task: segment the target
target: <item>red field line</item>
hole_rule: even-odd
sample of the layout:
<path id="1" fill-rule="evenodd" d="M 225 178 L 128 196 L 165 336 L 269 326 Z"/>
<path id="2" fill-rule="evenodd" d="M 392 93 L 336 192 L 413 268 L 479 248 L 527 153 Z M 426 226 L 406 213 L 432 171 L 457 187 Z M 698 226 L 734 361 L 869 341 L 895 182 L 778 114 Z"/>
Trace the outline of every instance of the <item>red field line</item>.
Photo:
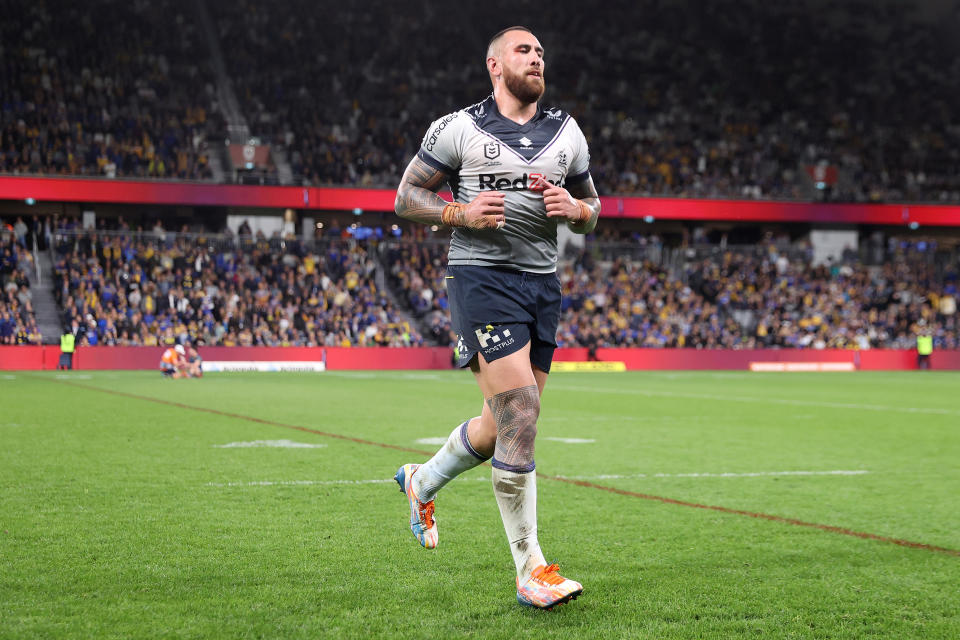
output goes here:
<path id="1" fill-rule="evenodd" d="M 853 530 L 842 527 L 809 522 L 792 518 L 713 505 L 708 505 L 610 487 L 586 481 L 539 473 L 537 477 L 626 496 L 680 506 L 709 510 L 820 530 L 837 534 L 871 540 L 953 556 L 960 557 L 960 550 Z M 432 456 L 434 452 L 373 441 L 314 429 L 302 426 L 199 406 L 92 386 L 64 380 L 55 380 L 60 383 L 88 390 L 195 411 L 267 425 L 285 428 L 371 446 Z"/>
<path id="2" fill-rule="evenodd" d="M 625 490 L 596 484 L 586 481 L 554 476 L 538 474 L 538 477 L 543 477 L 584 487 L 596 489 L 622 495 L 660 502 L 675 505 L 716 511 L 724 513 L 744 516 L 826 531 L 839 534 L 889 543 L 897 545 L 960 557 L 960 550 L 951 549 L 923 543 L 883 536 L 865 532 L 861 532 L 841 527 L 809 522 L 775 515 L 691 502 Z"/>
<path id="3" fill-rule="evenodd" d="M 361 444 L 431 456 L 434 452 L 362 439 L 335 433 L 327 432 L 292 424 L 281 422 L 199 406 L 190 405 L 173 401 L 92 386 L 64 380 L 56 380 L 56 382 L 88 390 L 92 390 L 133 399 L 152 402 L 169 406 L 243 420 L 256 423 L 286 428 Z"/>

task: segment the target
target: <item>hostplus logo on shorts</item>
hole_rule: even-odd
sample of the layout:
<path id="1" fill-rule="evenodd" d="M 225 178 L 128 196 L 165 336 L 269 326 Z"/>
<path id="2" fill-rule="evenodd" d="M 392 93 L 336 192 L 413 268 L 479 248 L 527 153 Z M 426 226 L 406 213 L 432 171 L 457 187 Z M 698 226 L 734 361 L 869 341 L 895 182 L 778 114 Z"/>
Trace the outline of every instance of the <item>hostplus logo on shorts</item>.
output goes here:
<path id="1" fill-rule="evenodd" d="M 504 329 L 499 333 L 493 325 L 488 324 L 483 328 L 479 328 L 475 330 L 475 334 L 479 342 L 481 349 L 487 354 L 492 353 L 513 344 L 516 339 L 512 337 L 509 329 Z"/>

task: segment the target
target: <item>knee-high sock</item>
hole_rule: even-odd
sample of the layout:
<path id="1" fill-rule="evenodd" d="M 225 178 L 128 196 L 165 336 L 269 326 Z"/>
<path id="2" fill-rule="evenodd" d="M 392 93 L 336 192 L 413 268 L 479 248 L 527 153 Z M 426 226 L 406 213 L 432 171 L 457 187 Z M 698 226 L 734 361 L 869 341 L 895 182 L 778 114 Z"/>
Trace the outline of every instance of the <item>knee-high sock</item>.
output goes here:
<path id="1" fill-rule="evenodd" d="M 429 461 L 419 467 L 413 475 L 414 490 L 421 502 L 428 502 L 433 499 L 436 493 L 451 480 L 458 475 L 486 461 L 489 457 L 483 456 L 473 449 L 467 434 L 468 420 L 452 431 L 445 444 Z"/>
<path id="2" fill-rule="evenodd" d="M 537 510 L 536 470 L 520 473 L 494 466 L 492 473 L 493 488 L 516 567 L 517 576 L 521 584 L 528 580 L 533 569 L 546 563 L 538 542 L 537 531 Z"/>

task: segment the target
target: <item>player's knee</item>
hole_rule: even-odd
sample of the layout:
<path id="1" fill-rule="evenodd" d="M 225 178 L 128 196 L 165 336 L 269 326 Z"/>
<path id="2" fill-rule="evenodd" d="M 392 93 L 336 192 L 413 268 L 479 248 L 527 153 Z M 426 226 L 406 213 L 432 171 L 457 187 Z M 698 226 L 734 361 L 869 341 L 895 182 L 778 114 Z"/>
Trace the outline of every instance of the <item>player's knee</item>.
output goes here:
<path id="1" fill-rule="evenodd" d="M 485 437 L 496 438 L 497 426 L 492 416 L 484 412 L 483 415 L 474 417 L 470 420 L 468 429 L 472 433 Z"/>
<path id="2" fill-rule="evenodd" d="M 497 437 L 494 456 L 494 465 L 498 463 L 511 470 L 528 471 L 533 469 L 537 421 L 540 410 L 540 400 L 537 385 L 530 385 L 495 395 L 487 401 L 497 426 Z"/>

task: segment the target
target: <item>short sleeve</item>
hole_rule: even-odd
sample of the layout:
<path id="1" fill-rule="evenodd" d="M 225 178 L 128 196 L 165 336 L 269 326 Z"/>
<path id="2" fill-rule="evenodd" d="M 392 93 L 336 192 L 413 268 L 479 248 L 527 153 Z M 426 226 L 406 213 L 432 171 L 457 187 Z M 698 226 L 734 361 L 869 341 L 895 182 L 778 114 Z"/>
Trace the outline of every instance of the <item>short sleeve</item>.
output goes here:
<path id="1" fill-rule="evenodd" d="M 564 183 L 568 185 L 585 181 L 590 177 L 589 168 L 589 161 L 590 159 L 588 145 L 584 135 L 576 122 L 571 119 L 571 123 L 573 126 L 573 155 L 568 173 Z"/>
<path id="2" fill-rule="evenodd" d="M 430 125 L 423 139 L 417 156 L 431 166 L 452 176 L 458 172 L 462 163 L 462 140 L 461 129 L 465 115 L 461 112 L 454 112 L 437 120 Z"/>

